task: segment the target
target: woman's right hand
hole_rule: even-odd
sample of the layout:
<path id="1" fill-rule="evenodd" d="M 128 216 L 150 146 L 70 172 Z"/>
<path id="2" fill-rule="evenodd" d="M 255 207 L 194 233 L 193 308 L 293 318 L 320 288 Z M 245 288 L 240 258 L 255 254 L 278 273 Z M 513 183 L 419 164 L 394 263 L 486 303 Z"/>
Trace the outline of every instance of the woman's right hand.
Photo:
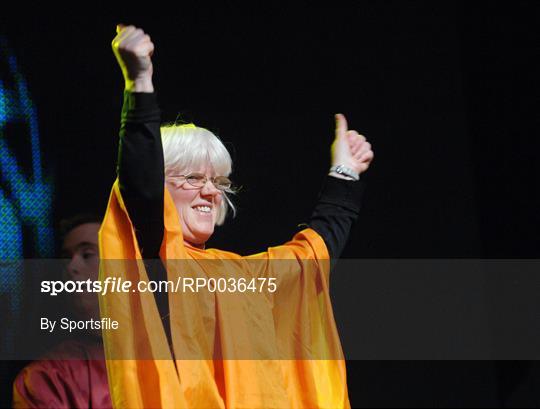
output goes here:
<path id="1" fill-rule="evenodd" d="M 112 48 L 118 62 L 122 70 L 125 82 L 125 90 L 133 92 L 154 92 L 152 80 L 153 67 L 151 57 L 154 50 L 154 46 L 149 35 L 145 34 L 143 30 L 134 26 L 126 26 L 118 24 L 117 27 L 117 34 L 112 43 Z"/>

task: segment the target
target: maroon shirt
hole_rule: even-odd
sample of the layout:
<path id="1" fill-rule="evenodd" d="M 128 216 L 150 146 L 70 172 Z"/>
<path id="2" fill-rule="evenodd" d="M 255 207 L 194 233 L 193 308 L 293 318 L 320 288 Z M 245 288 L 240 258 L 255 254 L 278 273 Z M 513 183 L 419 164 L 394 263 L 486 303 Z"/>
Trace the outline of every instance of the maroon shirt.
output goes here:
<path id="1" fill-rule="evenodd" d="M 95 339 L 89 340 L 71 340 L 63 342 L 45 355 L 43 359 L 30 364 L 22 370 L 14 381 L 13 390 L 13 408 L 112 408 L 109 391 L 106 366 L 104 357 L 103 344 Z"/>

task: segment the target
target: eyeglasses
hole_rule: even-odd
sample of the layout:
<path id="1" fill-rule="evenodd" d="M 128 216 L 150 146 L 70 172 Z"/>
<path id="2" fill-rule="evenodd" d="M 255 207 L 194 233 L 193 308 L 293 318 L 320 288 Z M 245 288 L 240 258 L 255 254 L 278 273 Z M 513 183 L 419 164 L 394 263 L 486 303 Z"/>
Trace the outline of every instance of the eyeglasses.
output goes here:
<path id="1" fill-rule="evenodd" d="M 200 173 L 191 173 L 187 175 L 178 175 L 168 176 L 168 179 L 173 181 L 178 178 L 186 180 L 190 185 L 198 188 L 202 188 L 206 184 L 209 179 L 218 190 L 230 192 L 232 189 L 232 181 L 228 178 L 224 176 L 218 176 L 209 178 L 205 175 Z"/>

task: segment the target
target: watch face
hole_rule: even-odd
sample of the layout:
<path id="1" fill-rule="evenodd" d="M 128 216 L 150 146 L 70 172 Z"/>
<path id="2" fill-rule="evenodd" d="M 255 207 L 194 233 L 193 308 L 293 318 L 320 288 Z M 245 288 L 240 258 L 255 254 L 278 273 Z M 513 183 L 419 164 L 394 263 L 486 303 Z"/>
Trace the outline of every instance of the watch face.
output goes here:
<path id="1" fill-rule="evenodd" d="M 351 169 L 348 168 L 342 165 L 338 165 L 336 166 L 331 168 L 330 171 L 333 171 L 341 175 L 346 176 L 352 180 L 359 180 L 359 175 Z"/>
<path id="2" fill-rule="evenodd" d="M 353 180 L 358 180 L 359 178 L 358 176 L 353 170 L 346 167 L 342 165 L 338 165 L 336 168 L 336 172 L 340 174 L 348 177 L 352 179 Z"/>

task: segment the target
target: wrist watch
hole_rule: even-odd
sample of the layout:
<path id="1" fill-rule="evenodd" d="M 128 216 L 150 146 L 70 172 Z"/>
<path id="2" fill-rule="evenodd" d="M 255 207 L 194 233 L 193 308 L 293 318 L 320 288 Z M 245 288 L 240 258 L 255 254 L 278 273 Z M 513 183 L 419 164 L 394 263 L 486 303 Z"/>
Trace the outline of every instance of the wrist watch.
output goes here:
<path id="1" fill-rule="evenodd" d="M 330 168 L 330 172 L 335 172 L 342 175 L 349 177 L 353 180 L 358 181 L 359 179 L 359 174 L 352 169 L 342 165 L 338 165 Z"/>

